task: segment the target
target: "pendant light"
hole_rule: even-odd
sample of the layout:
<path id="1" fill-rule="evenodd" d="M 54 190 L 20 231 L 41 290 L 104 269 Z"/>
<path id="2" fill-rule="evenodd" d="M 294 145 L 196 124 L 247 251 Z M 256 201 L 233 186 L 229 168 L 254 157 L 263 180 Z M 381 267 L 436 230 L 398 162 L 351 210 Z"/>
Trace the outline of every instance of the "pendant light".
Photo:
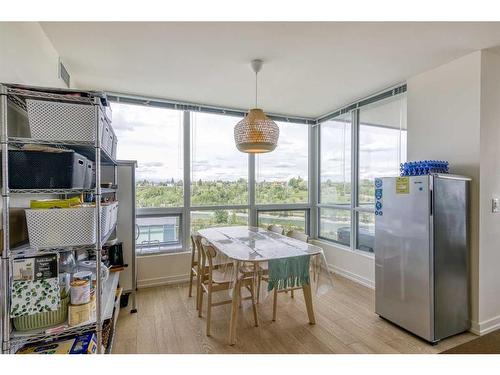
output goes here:
<path id="1" fill-rule="evenodd" d="M 273 151 L 276 148 L 279 136 L 279 129 L 275 122 L 266 116 L 262 109 L 259 109 L 257 104 L 258 90 L 258 81 L 257 79 L 258 73 L 261 69 L 263 64 L 263 60 L 253 60 L 250 65 L 255 73 L 255 108 L 251 109 L 245 118 L 236 124 L 234 130 L 234 135 L 236 146 L 239 151 L 247 153 L 264 153 Z"/>

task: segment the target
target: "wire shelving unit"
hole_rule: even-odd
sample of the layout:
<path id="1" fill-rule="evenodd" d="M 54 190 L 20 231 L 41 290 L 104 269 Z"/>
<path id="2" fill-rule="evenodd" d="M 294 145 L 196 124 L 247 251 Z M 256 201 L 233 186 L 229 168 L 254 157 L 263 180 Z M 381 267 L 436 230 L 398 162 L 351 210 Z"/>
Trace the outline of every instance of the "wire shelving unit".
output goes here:
<path id="1" fill-rule="evenodd" d="M 91 91 L 63 90 L 5 84 L 0 84 L 0 133 L 2 177 L 1 193 L 2 199 L 2 212 L 3 246 L 1 256 L 0 283 L 1 353 L 11 353 L 26 344 L 55 339 L 66 336 L 94 331 L 97 337 L 97 353 L 103 353 L 105 349 L 102 344 L 102 329 L 104 320 L 109 319 L 113 316 L 113 308 L 115 304 L 115 293 L 118 283 L 119 273 L 110 273 L 106 282 L 102 282 L 101 248 L 114 231 L 117 224 L 106 233 L 101 233 L 101 197 L 105 194 L 115 194 L 116 188 L 101 188 L 101 169 L 103 165 L 114 166 L 114 180 L 116 184 L 116 162 L 109 152 L 102 147 L 99 117 L 103 110 L 102 102 L 107 99 L 103 93 Z M 60 326 L 50 329 L 19 332 L 11 327 L 10 306 L 11 264 L 13 259 L 47 253 L 52 253 L 83 250 L 95 255 L 96 261 L 96 318 L 77 326 Z M 74 195 L 83 193 L 93 194 L 95 198 L 96 243 L 92 245 L 53 248 L 40 250 L 32 248 L 28 245 L 10 249 L 9 232 L 10 197 L 15 196 L 24 196 L 42 194 L 55 194 L 61 196 Z M 73 150 L 95 162 L 95 188 L 91 189 L 9 189 L 8 157 L 9 148 L 35 144 Z M 26 99 L 31 99 L 93 106 L 96 121 L 94 142 L 73 140 L 57 141 L 18 137 L 10 137 L 7 112 L 9 103 L 16 108 L 26 111 Z M 80 95 L 70 95 L 74 92 Z"/>

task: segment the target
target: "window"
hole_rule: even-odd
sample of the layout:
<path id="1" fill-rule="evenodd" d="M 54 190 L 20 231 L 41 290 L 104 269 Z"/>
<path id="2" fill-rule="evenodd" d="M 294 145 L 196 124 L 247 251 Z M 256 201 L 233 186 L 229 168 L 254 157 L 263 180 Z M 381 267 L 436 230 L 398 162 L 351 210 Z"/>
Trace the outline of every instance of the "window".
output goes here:
<path id="1" fill-rule="evenodd" d="M 280 133 L 278 145 L 274 152 L 256 155 L 256 200 L 257 204 L 261 204 L 308 203 L 308 139 L 309 127 L 306 125 L 282 122 L 278 122 Z"/>
<path id="2" fill-rule="evenodd" d="M 350 245 L 351 201 L 351 139 L 352 129 L 350 112 L 347 114 L 325 122 L 321 124 L 320 161 L 320 219 L 319 236 L 348 246 Z"/>
<path id="3" fill-rule="evenodd" d="M 406 162 L 406 122 L 402 115 L 406 112 L 406 102 L 405 98 L 392 100 L 374 105 L 360 110 L 359 139 L 359 205 L 374 204 L 374 187 L 373 182 L 375 177 L 390 177 L 399 175 L 400 163 Z"/>
<path id="4" fill-rule="evenodd" d="M 258 211 L 258 226 L 265 228 L 272 224 L 283 226 L 285 233 L 292 230 L 296 230 L 304 233 L 308 233 L 307 222 L 308 224 L 308 212 L 305 210 L 272 210 L 268 211 Z"/>
<path id="5" fill-rule="evenodd" d="M 216 210 L 203 210 L 191 211 L 191 230 L 192 232 L 209 227 L 222 226 L 231 226 L 248 225 L 248 210 L 244 209 L 218 209 Z"/>
<path id="6" fill-rule="evenodd" d="M 181 111 L 138 105 L 112 103 L 113 117 L 113 127 L 119 140 L 119 145 L 117 152 L 117 159 L 137 160 L 138 164 L 136 172 L 136 204 L 138 208 L 183 207 L 183 163 L 182 152 L 183 148 L 182 133 L 182 119 L 183 115 Z"/>
<path id="7" fill-rule="evenodd" d="M 344 205 L 349 207 L 351 199 L 351 116 L 348 114 L 321 124 L 320 161 L 320 203 L 325 204 Z"/>
<path id="8" fill-rule="evenodd" d="M 178 249 L 181 242 L 181 215 L 137 215 L 136 222 L 137 226 L 136 239 L 136 246 L 138 255 L 142 255 L 159 252 Z"/>
<path id="9" fill-rule="evenodd" d="M 399 175 L 400 164 L 406 161 L 406 96 L 397 98 L 391 98 L 360 109 L 359 114 L 359 158 L 358 183 L 357 246 L 358 250 L 373 252 L 374 248 L 375 222 L 374 207 L 374 177 L 390 177 Z"/>
<path id="10" fill-rule="evenodd" d="M 319 232 L 322 238 L 328 239 L 342 244 L 346 246 L 350 246 L 351 220 L 351 212 L 350 210 L 321 207 L 319 208 L 320 224 Z"/>
<path id="11" fill-rule="evenodd" d="M 202 113 L 191 113 L 191 120 L 191 177 L 191 206 L 217 206 L 244 205 L 248 204 L 248 155 L 238 151 L 234 142 L 234 125 L 240 120 L 236 117 Z"/>
<path id="12" fill-rule="evenodd" d="M 375 227 L 374 202 L 374 177 L 399 175 L 400 162 L 406 162 L 406 95 L 397 95 L 360 108 L 356 107 L 348 113 L 323 122 L 320 124 L 319 170 L 319 236 L 362 251 L 373 252 Z M 353 143 L 355 149 L 350 149 Z"/>

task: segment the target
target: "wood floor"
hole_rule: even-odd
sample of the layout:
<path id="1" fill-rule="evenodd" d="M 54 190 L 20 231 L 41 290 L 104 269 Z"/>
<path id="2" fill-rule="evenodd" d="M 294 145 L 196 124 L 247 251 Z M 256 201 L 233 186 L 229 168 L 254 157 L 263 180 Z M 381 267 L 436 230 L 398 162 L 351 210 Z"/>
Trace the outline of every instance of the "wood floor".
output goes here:
<path id="1" fill-rule="evenodd" d="M 213 309 L 212 337 L 205 336 L 205 318 L 199 318 L 195 306 L 195 297 L 188 298 L 188 284 L 140 289 L 137 294 L 138 314 L 130 314 L 128 309 L 122 309 L 117 325 L 116 340 L 112 353 L 318 353 L 437 353 L 471 340 L 476 337 L 469 332 L 441 341 L 438 345 L 433 346 L 378 317 L 374 312 L 374 291 L 340 276 L 334 276 L 334 288 L 327 294 L 314 299 L 316 325 L 309 325 L 304 301 L 301 292 L 296 292 L 294 300 L 285 294 L 279 295 L 277 321 L 272 323 L 272 297 L 259 305 L 260 327 L 254 327 L 251 309 L 241 308 L 239 319 L 236 345 L 232 346 L 227 345 L 227 338 L 229 323 L 230 305 L 217 307 Z"/>

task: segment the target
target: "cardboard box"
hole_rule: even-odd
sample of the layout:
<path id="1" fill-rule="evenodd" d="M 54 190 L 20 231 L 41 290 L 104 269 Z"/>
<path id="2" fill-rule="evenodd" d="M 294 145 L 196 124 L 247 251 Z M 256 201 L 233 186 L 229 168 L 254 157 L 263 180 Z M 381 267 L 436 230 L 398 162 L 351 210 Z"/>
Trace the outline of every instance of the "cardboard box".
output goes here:
<path id="1" fill-rule="evenodd" d="M 91 332 L 75 337 L 63 339 L 48 343 L 31 344 L 20 349 L 16 354 L 95 354 L 97 350 L 97 341 L 96 334 Z"/>

